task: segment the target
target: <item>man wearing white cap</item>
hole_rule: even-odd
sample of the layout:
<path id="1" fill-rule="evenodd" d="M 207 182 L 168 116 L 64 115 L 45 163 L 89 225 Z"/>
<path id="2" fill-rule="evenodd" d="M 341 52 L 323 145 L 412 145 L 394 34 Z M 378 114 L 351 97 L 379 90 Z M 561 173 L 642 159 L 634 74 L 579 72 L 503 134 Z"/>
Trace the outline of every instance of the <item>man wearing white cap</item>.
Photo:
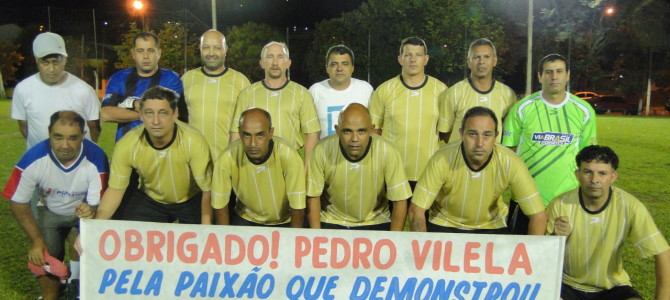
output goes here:
<path id="1" fill-rule="evenodd" d="M 21 81 L 15 88 L 12 104 L 11 117 L 18 121 L 20 132 L 27 140 L 27 149 L 48 138 L 48 126 L 51 115 L 57 111 L 66 110 L 75 111 L 85 118 L 87 127 L 85 136 L 96 142 L 100 131 L 99 122 L 100 103 L 92 87 L 82 80 L 64 70 L 67 62 L 67 54 L 64 41 L 60 35 L 49 32 L 38 34 L 33 43 L 33 51 L 39 72 Z"/>

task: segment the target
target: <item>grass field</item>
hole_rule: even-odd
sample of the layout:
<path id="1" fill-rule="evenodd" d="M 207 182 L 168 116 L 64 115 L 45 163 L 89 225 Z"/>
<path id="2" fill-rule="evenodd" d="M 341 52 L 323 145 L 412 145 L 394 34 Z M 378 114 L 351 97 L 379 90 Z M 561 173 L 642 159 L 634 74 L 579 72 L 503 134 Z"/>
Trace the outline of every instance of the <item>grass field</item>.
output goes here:
<path id="1" fill-rule="evenodd" d="M 666 134 L 670 128 L 670 118 L 649 118 L 608 116 L 598 118 L 599 143 L 613 147 L 622 160 L 619 171 L 619 180 L 617 185 L 635 195 L 646 204 L 654 217 L 656 223 L 666 237 L 670 237 L 670 218 L 661 217 L 670 211 L 670 148 Z M 4 244 L 0 248 L 0 299 L 6 300 L 21 299 L 34 299 L 38 294 L 37 284 L 26 268 L 26 251 L 28 244 L 24 234 L 12 217 L 6 201 L 0 201 L 0 240 Z M 10 101 L 0 100 L 0 183 L 3 188 L 8 175 L 25 148 L 25 142 L 19 134 L 16 121 L 9 119 Z M 629 247 L 626 253 L 626 268 L 633 280 L 634 286 L 641 292 L 644 299 L 652 299 L 655 287 L 654 266 L 653 259 L 639 259 L 636 253 Z M 110 154 L 113 144 L 113 136 L 114 126 L 105 125 L 100 142 L 101 146 Z"/>

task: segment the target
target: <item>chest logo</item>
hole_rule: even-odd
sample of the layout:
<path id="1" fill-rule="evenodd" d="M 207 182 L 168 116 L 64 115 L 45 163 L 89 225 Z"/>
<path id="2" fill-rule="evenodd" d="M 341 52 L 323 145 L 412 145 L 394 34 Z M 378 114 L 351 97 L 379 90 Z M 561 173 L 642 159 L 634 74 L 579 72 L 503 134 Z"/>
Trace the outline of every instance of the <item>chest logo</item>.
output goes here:
<path id="1" fill-rule="evenodd" d="M 532 141 L 543 145 L 554 146 L 568 145 L 572 143 L 574 139 L 574 135 L 566 133 L 546 132 L 542 132 L 538 133 L 533 133 L 532 137 Z"/>

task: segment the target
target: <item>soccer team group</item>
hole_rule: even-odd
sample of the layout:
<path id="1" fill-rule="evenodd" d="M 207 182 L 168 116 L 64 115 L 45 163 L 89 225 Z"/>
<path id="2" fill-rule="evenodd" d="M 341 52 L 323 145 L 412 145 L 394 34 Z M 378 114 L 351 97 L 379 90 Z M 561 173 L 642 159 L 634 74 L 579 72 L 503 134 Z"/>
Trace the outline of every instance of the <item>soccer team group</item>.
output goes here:
<path id="1" fill-rule="evenodd" d="M 470 76 L 450 87 L 423 72 L 429 60 L 425 41 L 413 36 L 401 41 L 397 59 L 402 71 L 373 90 L 369 83 L 352 77 L 355 59 L 353 51 L 344 45 L 331 46 L 324 57 L 328 79 L 313 84 L 309 90 L 287 78 L 291 61 L 286 44 L 273 41 L 262 47 L 259 63 L 265 78 L 253 84 L 242 74 L 224 65 L 228 48 L 224 34 L 210 29 L 200 39 L 201 66 L 180 76 L 158 65 L 161 54 L 160 39 L 145 31 L 135 37 L 131 54 L 136 66 L 116 72 L 110 79 L 101 105 L 91 86 L 64 70 L 68 57 L 62 37 L 50 32 L 37 35 L 32 46 L 39 72 L 16 85 L 11 112 L 27 142 L 27 151 L 16 165 L 3 191 L 15 217 L 31 241 L 27 260 L 42 289 L 44 299 L 57 299 L 64 279 L 75 285 L 80 275 L 76 256 L 66 271 L 56 265 L 63 259 L 67 233 L 83 218 L 203 224 L 368 230 L 419 231 L 462 233 L 567 235 L 561 295 L 562 299 L 641 299 L 623 268 L 622 249 L 624 242 L 632 244 L 642 256 L 656 257 L 656 299 L 670 299 L 670 249 L 644 205 L 632 195 L 616 187 L 618 157 L 610 147 L 596 145 L 596 115 L 588 103 L 566 91 L 570 75 L 566 58 L 554 53 L 539 60 L 537 75 L 543 89 L 518 101 L 512 89 L 492 77 L 498 59 L 493 42 L 481 38 L 470 44 L 467 59 Z M 111 167 L 103 150 L 95 144 L 100 131 L 100 120 L 118 123 Z M 511 191 L 511 201 L 503 199 L 504 191 Z"/>

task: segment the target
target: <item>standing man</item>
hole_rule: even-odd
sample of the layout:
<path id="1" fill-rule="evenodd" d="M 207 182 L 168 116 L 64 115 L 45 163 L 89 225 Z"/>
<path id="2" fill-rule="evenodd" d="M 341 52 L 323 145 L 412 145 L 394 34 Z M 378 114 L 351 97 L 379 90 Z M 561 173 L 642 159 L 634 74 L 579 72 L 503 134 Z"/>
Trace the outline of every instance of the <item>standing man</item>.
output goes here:
<path id="1" fill-rule="evenodd" d="M 181 223 L 196 224 L 211 224 L 212 216 L 210 198 L 210 189 L 212 165 L 208 146 L 203 136 L 195 129 L 177 120 L 177 104 L 180 95 L 169 89 L 158 86 L 149 89 L 143 95 L 139 103 L 141 119 L 144 124 L 130 131 L 116 144 L 112 160 L 109 187 L 104 195 L 96 215 L 96 219 L 109 219 L 115 213 L 128 187 L 131 172 L 135 171 L 139 176 L 140 189 L 129 198 L 123 219 L 138 221 L 159 222 L 171 223 L 177 220 Z"/>
<path id="2" fill-rule="evenodd" d="M 457 142 L 461 140 L 460 131 L 453 127 L 460 125 L 466 111 L 475 106 L 487 107 L 495 112 L 497 118 L 501 121 L 496 132 L 502 132 L 502 122 L 510 108 L 516 100 L 516 96 L 513 90 L 506 85 L 493 78 L 493 72 L 497 62 L 496 48 L 492 42 L 484 37 L 472 42 L 469 47 L 467 59 L 470 76 L 452 86 L 440 95 L 440 118 L 438 124 L 441 139 L 445 142 Z"/>
<path id="3" fill-rule="evenodd" d="M 170 89 L 179 94 L 183 94 L 183 87 L 178 75 L 173 71 L 166 69 L 159 68 L 158 63 L 161 56 L 160 42 L 157 36 L 150 32 L 140 32 L 133 40 L 133 47 L 130 52 L 136 67 L 124 69 L 113 74 L 109 80 L 102 103 L 101 116 L 104 121 L 118 123 L 115 141 L 119 141 L 121 137 L 133 128 L 141 124 L 141 118 L 139 110 L 139 100 L 143 93 L 151 87 L 160 86 Z M 179 119 L 185 122 L 188 120 L 188 113 L 184 101 L 179 101 Z"/>
<path id="4" fill-rule="evenodd" d="M 538 65 L 538 77 L 543 89 L 526 97 L 514 105 L 505 121 L 503 141 L 503 145 L 510 147 L 523 159 L 535 180 L 545 206 L 557 196 L 578 186 L 578 182 L 573 174 L 576 167 L 574 158 L 580 150 L 589 145 L 596 144 L 596 123 L 594 110 L 587 102 L 567 92 L 566 87 L 570 76 L 569 67 L 565 58 L 558 54 L 550 54 L 541 59 Z M 527 223 L 516 207 L 510 214 L 511 219 L 509 223 L 514 233 L 521 233 L 526 231 L 522 224 Z"/>
<path id="5" fill-rule="evenodd" d="M 656 299 L 670 299 L 670 248 L 666 240 L 658 229 L 646 207 L 636 198 L 623 190 L 612 185 L 617 179 L 618 156 L 607 146 L 588 146 L 580 151 L 576 157 L 578 168 L 574 174 L 579 182 L 578 187 L 559 196 L 548 206 L 549 223 L 547 229 L 547 234 L 567 236 L 566 243 L 561 298 L 567 300 L 592 299 L 642 299 L 638 292 L 632 287 L 629 276 L 623 268 L 623 246 L 624 242 L 634 245 L 644 257 L 654 256 L 656 263 Z"/>
<path id="6" fill-rule="evenodd" d="M 411 197 L 411 191 L 404 172 L 404 168 L 398 152 L 392 145 L 379 136 L 370 136 L 373 130 L 368 110 L 361 104 L 351 103 L 339 115 L 339 121 L 335 126 L 337 135 L 326 138 L 317 145 L 308 170 L 308 217 L 311 228 L 384 230 L 403 231 L 407 207 L 407 199 Z M 389 201 L 393 201 L 393 210 L 389 213 Z M 321 210 L 321 199 L 324 199 L 325 207 Z"/>
<path id="7" fill-rule="evenodd" d="M 508 210 L 502 196 L 506 189 L 510 189 L 524 213 L 530 217 L 528 234 L 543 235 L 546 228 L 545 208 L 533 181 L 524 163 L 510 150 L 496 143 L 498 135 L 498 121 L 494 111 L 484 107 L 473 107 L 465 113 L 460 130 L 462 138 L 461 143 L 451 143 L 440 150 L 430 160 L 416 187 L 410 208 L 410 226 L 413 231 L 452 232 L 499 234 L 509 233 L 505 222 Z M 430 210 L 428 225 L 425 219 L 425 210 Z"/>
<path id="8" fill-rule="evenodd" d="M 320 128 L 314 103 L 311 96 L 306 88 L 288 79 L 287 72 L 291 64 L 288 47 L 283 43 L 272 41 L 265 45 L 261 51 L 260 65 L 265 74 L 265 79 L 255 83 L 240 93 L 233 120 L 239 120 L 242 112 L 253 106 L 268 111 L 274 120 L 274 135 L 282 138 L 294 149 L 304 149 L 305 164 L 309 161 L 313 149 L 319 139 Z M 234 125 L 231 129 L 231 139 L 235 140 L 241 137 Z"/>
<path id="9" fill-rule="evenodd" d="M 48 125 L 49 138 L 31 147 L 16 165 L 3 191 L 3 196 L 11 201 L 10 208 L 16 220 L 26 233 L 31 243 L 27 258 L 33 269 L 39 270 L 37 278 L 41 288 L 43 299 L 57 299 L 59 294 L 60 279 L 49 274 L 56 274 L 50 269 L 44 272 L 45 262 L 53 257 L 60 261 L 64 259 L 66 237 L 72 229 L 78 227 L 79 218 L 90 218 L 100 201 L 101 195 L 106 188 L 109 169 L 107 158 L 103 150 L 94 143 L 84 138 L 85 120 L 74 111 L 58 111 L 51 115 Z M 70 268 L 71 274 L 70 279 L 79 280 L 78 256 L 72 254 Z M 30 201 L 34 194 L 38 195 L 39 201 L 35 215 L 31 212 Z"/>
<path id="10" fill-rule="evenodd" d="M 47 130 L 50 118 L 55 112 L 63 110 L 72 110 L 81 115 L 87 122 L 83 134 L 96 142 L 100 132 L 99 116 L 100 112 L 100 103 L 92 87 L 77 77 L 65 71 L 67 60 L 67 54 L 64 40 L 60 35 L 49 32 L 45 32 L 38 35 L 33 42 L 33 52 L 39 72 L 21 81 L 15 88 L 12 103 L 11 117 L 18 121 L 20 131 L 27 142 L 27 149 L 48 138 L 49 134 Z"/>
<path id="11" fill-rule="evenodd" d="M 241 113 L 238 130 L 241 136 L 241 141 L 234 141 L 215 164 L 212 187 L 212 205 L 215 210 L 217 223 L 250 226 L 289 226 L 299 228 L 303 227 L 305 203 L 305 177 L 304 164 L 296 150 L 280 138 L 275 137 L 270 114 L 266 111 L 259 108 L 251 108 Z M 233 190 L 237 197 L 232 218 L 230 223 L 228 206 L 230 195 Z"/>
<path id="12" fill-rule="evenodd" d="M 381 134 L 399 150 L 410 185 L 413 189 L 427 162 L 433 154 L 437 151 L 439 138 L 437 128 L 439 116 L 438 101 L 439 95 L 446 89 L 446 85 L 434 78 L 425 74 L 425 67 L 429 60 L 426 44 L 423 40 L 417 37 L 408 37 L 401 42 L 398 61 L 402 68 L 401 74 L 385 82 L 376 89 L 370 102 L 370 111 L 372 123 Z"/>
<path id="13" fill-rule="evenodd" d="M 200 51 L 202 67 L 188 71 L 182 77 L 185 98 L 189 113 L 189 124 L 200 131 L 208 142 L 213 159 L 216 160 L 219 156 L 228 146 L 231 123 L 238 96 L 241 90 L 251 85 L 246 76 L 239 72 L 226 66 L 225 61 L 228 48 L 225 36 L 220 32 L 212 29 L 205 32 L 200 39 Z"/>
<path id="14" fill-rule="evenodd" d="M 354 70 L 354 54 L 352 50 L 345 45 L 339 44 L 329 48 L 326 54 L 326 72 L 330 78 L 316 83 L 311 86 L 309 90 L 314 100 L 316 107 L 321 129 L 321 139 L 334 134 L 335 130 L 334 126 L 340 112 L 345 107 L 351 103 L 359 103 L 367 107 L 373 88 L 369 83 L 352 77 Z"/>

